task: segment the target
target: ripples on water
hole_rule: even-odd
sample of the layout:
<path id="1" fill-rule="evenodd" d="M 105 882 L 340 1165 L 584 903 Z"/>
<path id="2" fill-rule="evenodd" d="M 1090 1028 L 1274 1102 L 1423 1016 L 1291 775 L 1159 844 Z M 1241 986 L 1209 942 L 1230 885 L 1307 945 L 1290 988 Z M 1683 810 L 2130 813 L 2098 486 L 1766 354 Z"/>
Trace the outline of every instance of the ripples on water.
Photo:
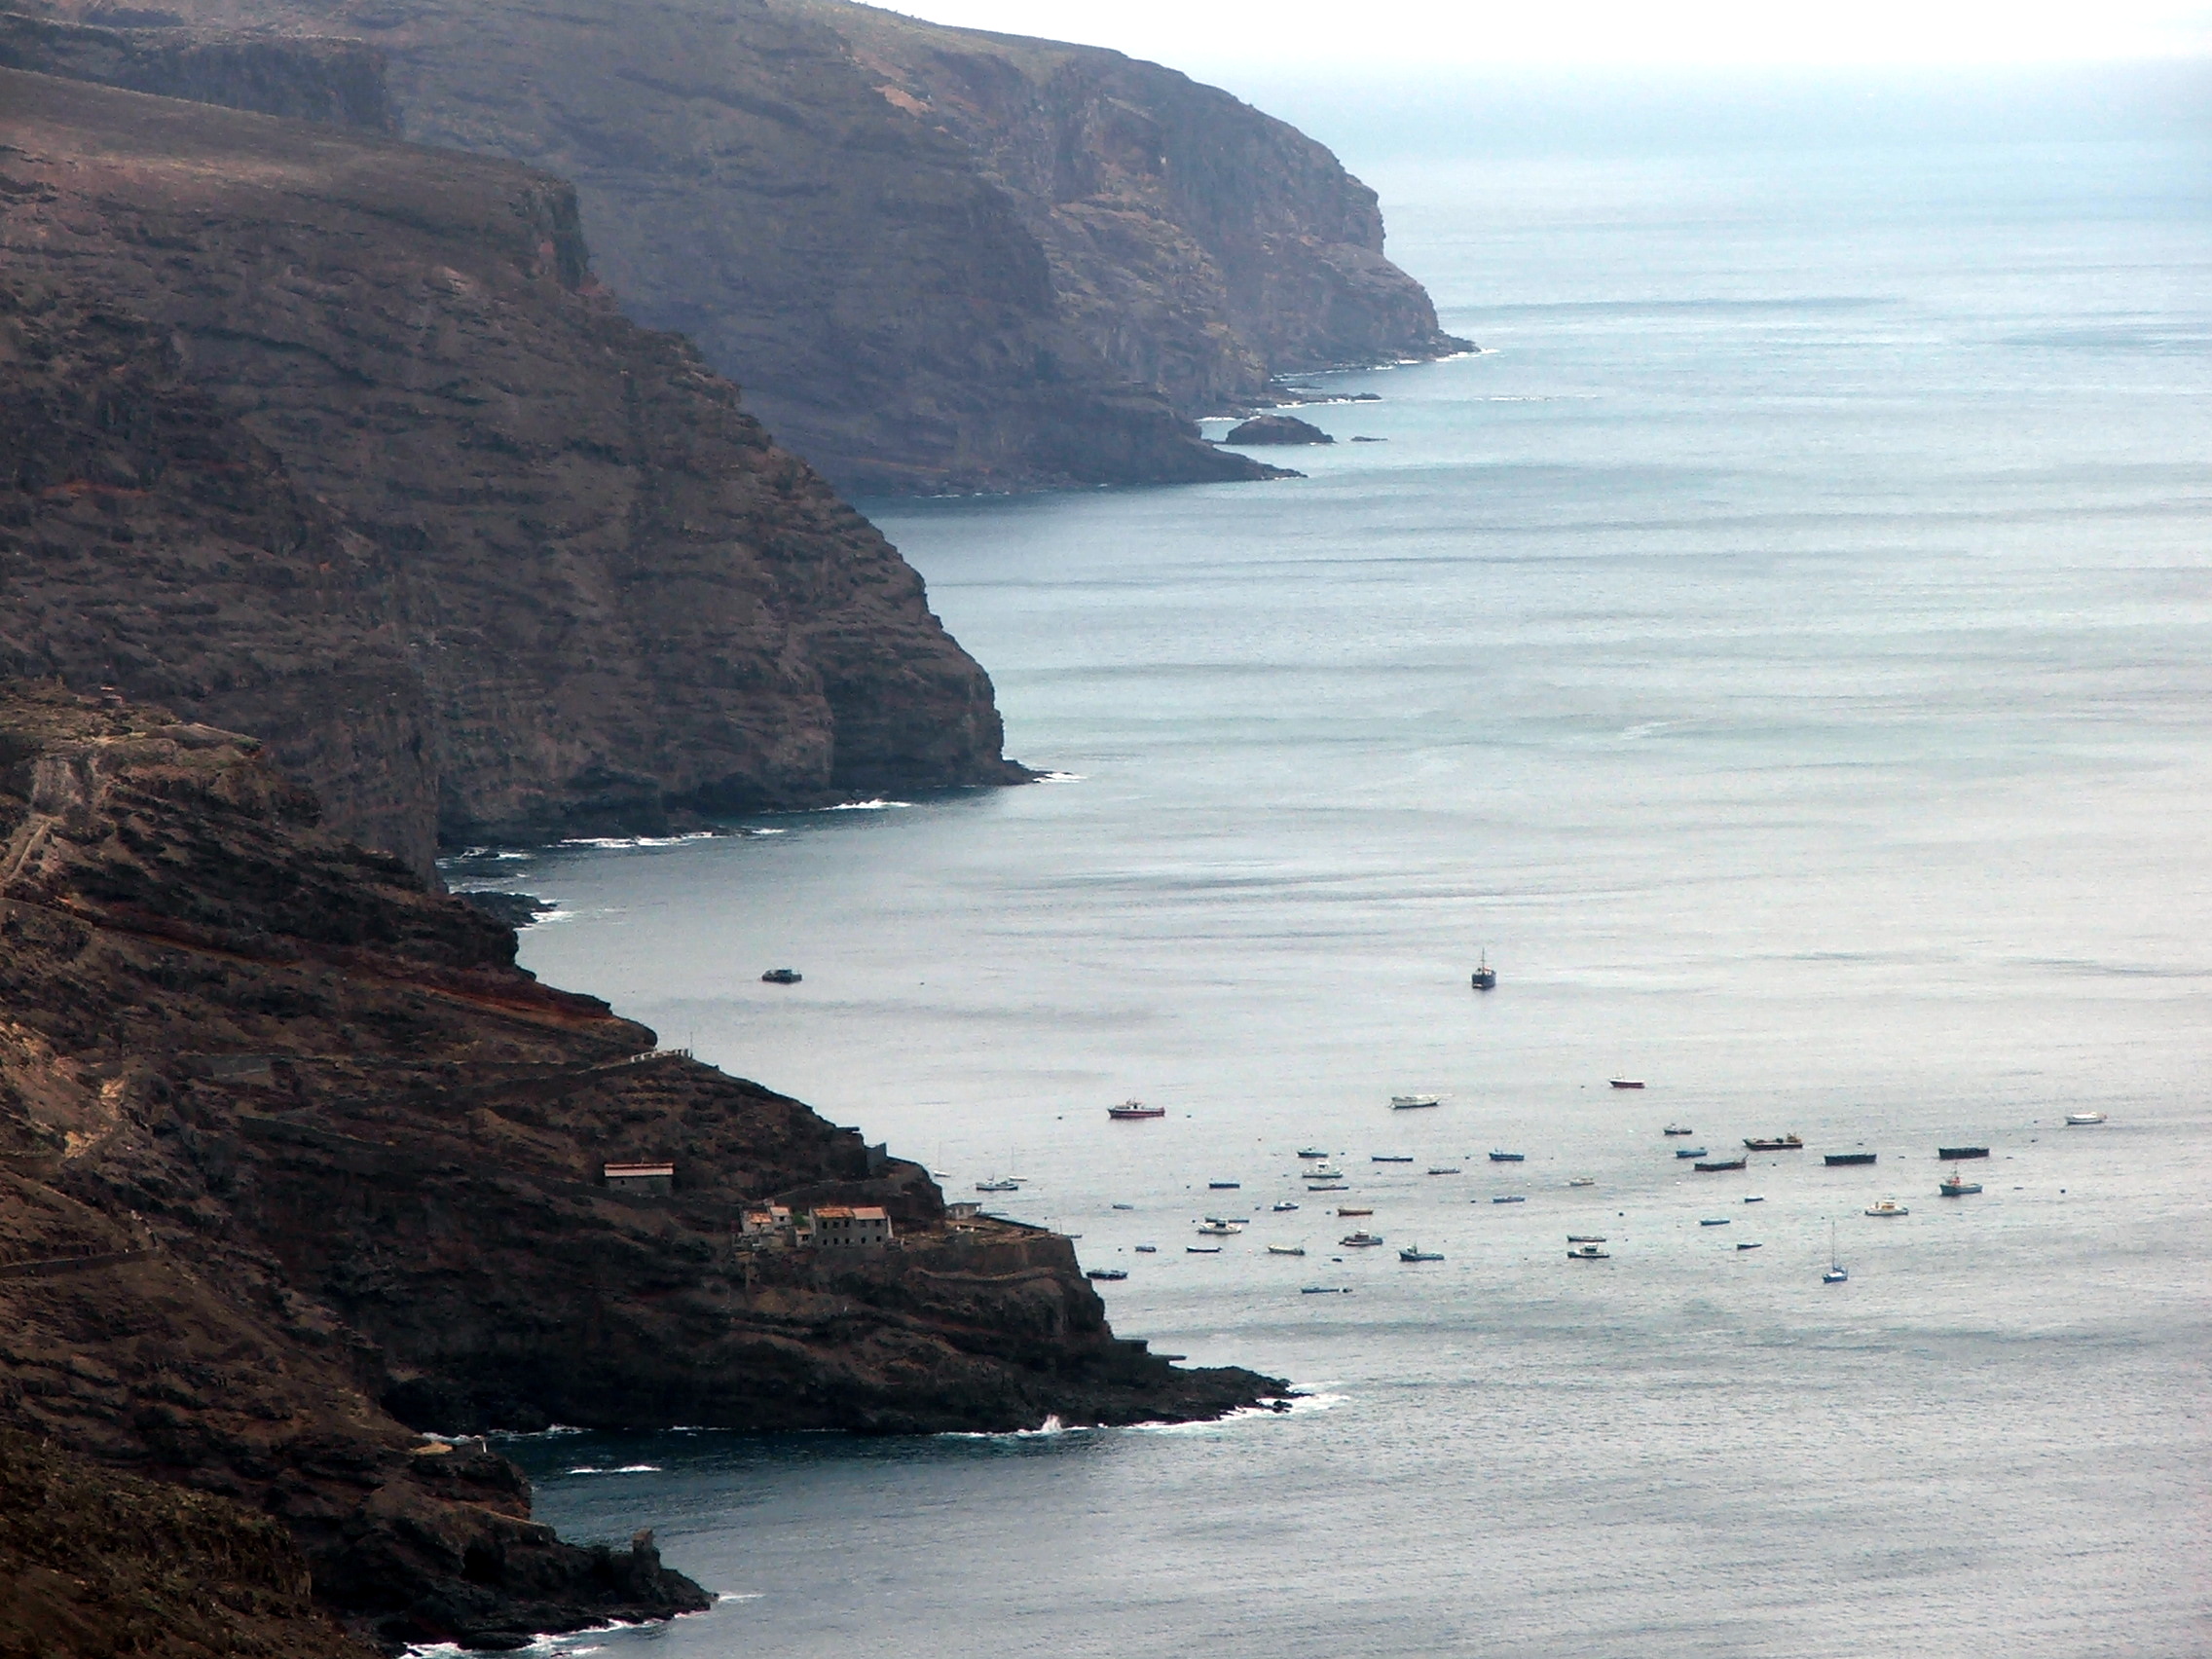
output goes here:
<path id="1" fill-rule="evenodd" d="M 1013 1211 L 1081 1234 L 1085 1261 L 1131 1268 L 1105 1295 L 1119 1326 L 1168 1349 L 1272 1370 L 1329 1397 L 1326 1409 L 1190 1430 L 879 1442 L 693 1435 L 523 1442 L 546 1519 L 586 1537 L 655 1525 L 671 1561 L 740 1601 L 663 1632 L 590 1638 L 703 1654 L 1399 1655 L 2167 1655 L 2205 1651 L 2207 1147 L 2202 1088 L 2212 584 L 2206 566 L 2212 264 L 2200 149 L 2108 144 L 1717 161 L 1403 167 L 1382 176 L 1394 248 L 1484 355 L 1330 383 L 1387 398 L 1309 412 L 1349 443 L 1300 457 L 1307 483 L 887 507 L 879 516 L 999 685 L 1014 752 L 1067 785 L 775 821 L 783 836 L 550 851 L 496 872 L 570 913 L 524 936 L 526 962 L 929 1161 L 957 1196 L 986 1174 L 1028 1176 Z M 1374 1228 L 1447 1260 L 1340 1251 L 1323 1202 L 1272 1215 L 1308 1142 L 1335 1150 Z M 1794 1128 L 1813 1146 L 1729 1176 L 1688 1174 L 1657 1131 L 1678 1118 L 1714 1149 Z M 1217 1258 L 1181 1254 L 1215 1178 L 1254 1223 Z M 1979 1198 L 1937 1199 L 1935 1144 L 1992 1143 Z M 1109 1125 L 1103 1106 L 1132 1093 L 1170 1105 L 1166 1121 Z M 1612 1261 L 1567 1264 L 1567 1232 L 1605 1233 Z M 1879 1149 L 1874 1170 L 1824 1170 L 1822 1147 Z M 1485 945 L 1502 985 L 1477 999 L 1464 976 Z M 1390 1092 L 1443 1091 L 1437 1111 L 1392 1115 Z M 1852 1280 L 1823 1287 L 1831 1222 Z M 2100 1129 L 2055 1126 L 2086 1104 L 2111 1112 Z M 1861 1215 L 1894 1191 L 1910 1218 Z"/>

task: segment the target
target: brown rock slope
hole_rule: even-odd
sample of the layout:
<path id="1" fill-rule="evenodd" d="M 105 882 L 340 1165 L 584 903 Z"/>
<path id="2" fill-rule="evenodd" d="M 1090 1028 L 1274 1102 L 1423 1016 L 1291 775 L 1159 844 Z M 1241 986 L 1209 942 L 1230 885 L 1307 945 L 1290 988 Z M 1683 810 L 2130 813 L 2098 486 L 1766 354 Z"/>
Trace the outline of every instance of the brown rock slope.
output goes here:
<path id="1" fill-rule="evenodd" d="M 989 681 L 928 610 L 920 580 L 879 534 L 769 436 L 681 339 L 640 331 L 592 289 L 569 187 L 503 162 L 430 152 L 372 136 L 0 69 L 0 671 L 119 685 L 257 732 L 327 797 L 335 825 L 425 868 L 434 842 L 659 825 L 674 811 L 809 804 L 855 793 L 1011 780 Z"/>
<path id="2" fill-rule="evenodd" d="M 1199 445 L 1185 419 L 1262 399 L 1271 374 L 1437 355 L 1464 345 L 1441 333 L 1421 287 L 1385 259 L 1376 199 L 1320 145 L 1219 91 L 1111 52 L 940 27 L 837 0 L 582 0 L 557 9 L 516 0 L 166 0 L 172 14 L 208 24 L 362 37 L 388 55 L 403 130 L 418 141 L 514 158 L 576 181 L 600 267 L 635 316 L 695 338 L 712 365 L 737 378 L 781 439 L 850 490 L 929 491 L 1269 476 L 1258 462 Z M 83 15 L 94 0 L 24 0 L 39 9 Z"/>
<path id="3" fill-rule="evenodd" d="M 925 1171 L 871 1151 L 796 1102 L 651 1048 L 650 1032 L 514 969 L 512 933 L 457 902 L 422 892 L 404 866 L 311 829 L 314 804 L 237 737 L 20 682 L 0 691 L 0 1424 L 36 1432 L 71 1452 L 191 1486 L 283 1520 L 311 1565 L 321 1603 L 388 1640 L 557 1628 L 691 1604 L 650 1553 L 572 1550 L 528 1519 L 528 1490 L 510 1464 L 480 1450 L 428 1451 L 405 1427 L 720 1425 L 920 1430 L 1212 1416 L 1281 1388 L 1244 1371 L 1184 1372 L 1113 1336 L 1065 1238 L 1013 1226 L 954 1231 Z M 900 1223 L 893 1250 L 753 1253 L 733 1236 L 741 1204 L 770 1197 L 884 1202 Z M 678 1190 L 658 1199 L 611 1193 L 597 1178 L 607 1160 L 673 1159 Z"/>

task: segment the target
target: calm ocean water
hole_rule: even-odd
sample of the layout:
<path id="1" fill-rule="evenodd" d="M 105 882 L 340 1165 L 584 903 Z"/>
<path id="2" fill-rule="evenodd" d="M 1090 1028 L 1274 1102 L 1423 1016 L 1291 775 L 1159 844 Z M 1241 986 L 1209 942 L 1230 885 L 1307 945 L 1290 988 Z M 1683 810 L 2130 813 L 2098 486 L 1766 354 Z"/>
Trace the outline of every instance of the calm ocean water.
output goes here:
<path id="1" fill-rule="evenodd" d="M 2172 140 L 1387 166 L 1374 168 L 1404 262 L 1483 355 L 1328 382 L 1382 397 L 1312 414 L 1347 443 L 1299 456 L 1307 482 L 887 506 L 877 515 L 998 684 L 1015 756 L 1069 777 L 1020 790 L 755 822 L 775 835 L 564 850 L 468 866 L 561 903 L 523 942 L 526 963 L 930 1163 L 956 1197 L 998 1173 L 1027 1178 L 1010 1211 L 1080 1234 L 1119 1328 L 1171 1351 L 1275 1371 L 1315 1396 L 1294 1415 L 1195 1428 L 871 1443 L 698 1434 L 520 1440 L 546 1520 L 588 1538 L 655 1526 L 670 1560 L 732 1599 L 705 1617 L 561 1644 L 679 1654 L 1346 1655 L 2192 1655 L 2212 1650 L 2206 1059 L 2212 920 L 2212 153 Z M 1813 1149 L 1701 1177 L 1671 1156 L 1670 1121 L 1712 1149 L 1795 1129 Z M 1938 1199 L 1936 1142 L 1990 1143 L 1978 1198 Z M 1393 1249 L 1342 1251 L 1331 1202 L 1368 1206 Z M 1333 1151 L 1350 1193 L 1301 1195 L 1295 1149 Z M 1253 1218 L 1218 1258 L 1183 1253 L 1206 1210 Z M 1131 1094 L 1169 1106 L 1165 1122 L 1110 1125 L 1103 1107 Z M 1605 1234 L 1609 1261 L 1567 1263 L 1567 1232 Z M 1864 1145 L 1875 1168 L 1825 1170 L 1819 1152 Z M 1486 947 L 1500 988 L 1478 997 L 1466 975 Z M 1436 1111 L 1392 1113 L 1390 1093 L 1441 1092 Z M 1823 1286 L 1832 1226 L 1851 1282 Z"/>

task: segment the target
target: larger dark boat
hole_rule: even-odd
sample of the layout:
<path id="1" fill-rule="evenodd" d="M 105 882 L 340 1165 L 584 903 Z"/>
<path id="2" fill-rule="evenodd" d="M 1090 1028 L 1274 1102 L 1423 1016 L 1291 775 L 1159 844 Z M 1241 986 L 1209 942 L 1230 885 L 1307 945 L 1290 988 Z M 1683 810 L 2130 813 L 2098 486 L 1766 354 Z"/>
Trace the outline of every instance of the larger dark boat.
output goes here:
<path id="1" fill-rule="evenodd" d="M 1750 1151 L 1803 1150 L 1802 1138 L 1794 1132 L 1779 1138 L 1746 1138 L 1742 1144 Z"/>
<path id="2" fill-rule="evenodd" d="M 1869 1152 L 1834 1154 L 1825 1155 L 1825 1162 L 1826 1166 L 1870 1165 L 1877 1161 L 1877 1154 Z"/>
<path id="3" fill-rule="evenodd" d="M 1983 1159 L 1990 1157 L 1990 1149 L 1985 1146 L 1938 1147 L 1938 1160 L 1953 1161 Z"/>
<path id="4" fill-rule="evenodd" d="M 1478 968 L 1471 973 L 1471 988 L 1483 991 L 1493 989 L 1496 983 L 1496 973 L 1487 966 L 1487 949 L 1483 952 Z"/>
<path id="5" fill-rule="evenodd" d="M 1742 1170 L 1748 1167 L 1748 1158 L 1741 1158 L 1731 1161 L 1701 1161 L 1693 1163 L 1693 1169 L 1705 1172 Z"/>

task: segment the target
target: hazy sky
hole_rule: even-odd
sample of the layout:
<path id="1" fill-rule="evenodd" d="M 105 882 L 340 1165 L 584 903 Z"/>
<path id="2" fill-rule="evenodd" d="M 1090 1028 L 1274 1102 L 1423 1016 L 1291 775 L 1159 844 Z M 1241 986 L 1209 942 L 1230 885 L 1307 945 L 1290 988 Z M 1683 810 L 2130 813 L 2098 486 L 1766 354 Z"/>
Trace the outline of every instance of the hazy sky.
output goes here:
<path id="1" fill-rule="evenodd" d="M 1264 70 L 1444 66 L 1677 64 L 1907 65 L 2046 63 L 2212 54 L 2212 0 L 1854 0 L 1850 5 L 1792 4 L 1788 0 L 1688 0 L 1667 7 L 1644 0 L 1520 0 L 1516 4 L 1464 5 L 1443 0 L 897 0 L 894 9 L 940 21 L 1109 46 L 1202 74 L 1240 64 Z"/>

